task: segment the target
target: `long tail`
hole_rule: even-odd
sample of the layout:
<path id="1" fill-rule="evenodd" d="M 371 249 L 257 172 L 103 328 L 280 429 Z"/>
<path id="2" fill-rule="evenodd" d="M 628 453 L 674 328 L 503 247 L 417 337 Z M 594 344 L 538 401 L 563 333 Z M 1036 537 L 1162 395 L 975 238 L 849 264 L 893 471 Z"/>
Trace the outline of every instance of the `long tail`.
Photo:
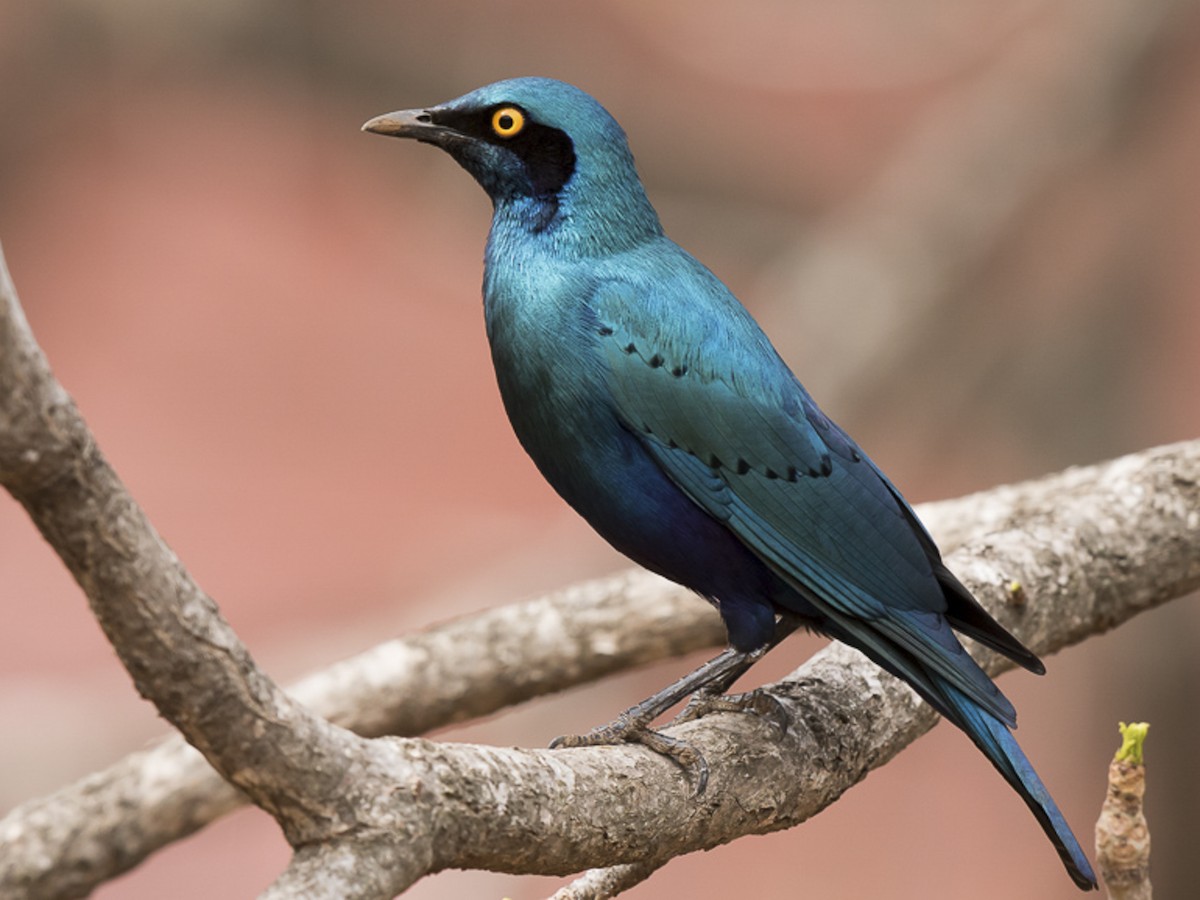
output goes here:
<path id="1" fill-rule="evenodd" d="M 1070 876 L 1081 889 L 1094 890 L 1098 887 L 1095 875 L 1088 860 L 1060 811 L 1005 723 L 998 719 L 952 687 L 942 685 L 944 693 L 957 715 L 957 724 L 964 730 L 1026 803 L 1057 850 Z"/>

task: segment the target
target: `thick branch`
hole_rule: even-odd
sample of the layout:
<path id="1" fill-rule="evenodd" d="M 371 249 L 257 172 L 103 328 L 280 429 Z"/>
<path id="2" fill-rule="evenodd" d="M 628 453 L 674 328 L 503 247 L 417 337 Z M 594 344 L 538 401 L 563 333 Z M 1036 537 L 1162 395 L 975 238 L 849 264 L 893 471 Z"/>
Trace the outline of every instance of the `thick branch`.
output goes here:
<path id="1" fill-rule="evenodd" d="M 275 815 L 295 840 L 345 814 L 337 795 L 343 773 L 343 738 L 338 730 L 290 699 L 259 670 L 235 634 L 154 529 L 101 454 L 71 398 L 56 381 L 24 318 L 4 262 L 0 260 L 0 481 L 23 506 L 85 592 L 92 609 L 138 689 L 225 776 Z M 305 797 L 291 789 L 298 783 L 308 787 Z"/>
<path id="2" fill-rule="evenodd" d="M 1049 653 L 1120 624 L 1133 614 L 1200 587 L 1200 441 L 1132 455 L 1100 466 L 1071 469 L 1050 478 L 1001 488 L 923 508 L 922 515 L 960 542 L 971 541 L 949 558 L 950 565 L 997 616 L 1038 653 Z M 614 896 L 653 873 L 654 861 L 591 870 L 556 894 L 554 900 L 596 900 Z M 960 514 L 969 509 L 977 512 L 980 535 L 973 539 L 956 529 Z M 975 647 L 991 674 L 1011 668 L 1011 662 Z M 1021 608 L 1035 596 L 1039 607 L 1030 614 Z M 916 732 L 924 733 L 935 718 Z"/>
<path id="3" fill-rule="evenodd" d="M 435 777 L 426 815 L 438 808 L 435 867 L 470 867 L 553 874 L 601 864 L 662 861 L 679 853 L 711 847 L 748 833 L 762 833 L 792 826 L 817 812 L 933 724 L 936 717 L 902 684 L 841 645 L 822 651 L 774 689 L 790 715 L 791 729 L 783 742 L 771 741 L 766 726 L 748 717 L 715 716 L 676 730 L 704 752 L 712 769 L 708 792 L 699 804 L 690 799 L 687 784 L 673 765 L 638 747 L 559 751 L 528 751 L 397 741 L 395 770 Z M 1063 476 L 1075 485 L 1046 495 L 1039 511 L 1016 527 L 986 535 L 953 555 L 951 565 L 983 602 L 1037 652 L 1051 652 L 1200 586 L 1200 441 L 1157 449 Z M 991 673 L 1001 671 L 1008 663 L 989 656 L 984 662 Z"/>
<path id="4" fill-rule="evenodd" d="M 563 590 L 542 598 L 498 608 L 383 644 L 299 682 L 289 693 L 327 719 L 367 736 L 386 734 L 412 735 L 493 712 L 523 701 L 652 661 L 721 643 L 725 635 L 715 611 L 688 591 L 638 569 Z M 190 834 L 246 802 L 246 798 L 224 781 L 190 745 L 177 735 L 49 795 L 20 805 L 0 821 L 0 841 L 8 850 L 0 864 L 0 897 L 10 890 L 28 898 L 83 896 L 102 882 L 132 868 L 156 850 Z"/>

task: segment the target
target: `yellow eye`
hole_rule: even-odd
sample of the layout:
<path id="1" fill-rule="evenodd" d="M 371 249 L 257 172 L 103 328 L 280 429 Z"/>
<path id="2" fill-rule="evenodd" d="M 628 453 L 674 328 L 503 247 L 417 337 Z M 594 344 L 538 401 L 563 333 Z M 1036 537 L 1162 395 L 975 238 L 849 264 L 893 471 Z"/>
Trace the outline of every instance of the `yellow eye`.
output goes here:
<path id="1" fill-rule="evenodd" d="M 506 139 L 514 137 L 520 133 L 525 125 L 525 116 L 521 110 L 511 106 L 507 106 L 496 110 L 492 116 L 491 123 L 493 131 L 498 137 Z"/>

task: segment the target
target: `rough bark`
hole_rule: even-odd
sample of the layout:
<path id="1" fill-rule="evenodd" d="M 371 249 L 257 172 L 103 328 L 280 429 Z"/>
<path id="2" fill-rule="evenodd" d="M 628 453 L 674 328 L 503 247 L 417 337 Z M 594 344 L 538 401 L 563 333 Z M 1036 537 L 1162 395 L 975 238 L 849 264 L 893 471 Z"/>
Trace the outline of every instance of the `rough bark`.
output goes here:
<path id="1" fill-rule="evenodd" d="M 412 735 L 495 712 L 509 706 L 644 663 L 722 643 L 725 633 L 714 610 L 688 592 L 642 570 L 630 571 L 436 626 L 419 633 L 385 643 L 300 681 L 288 693 L 332 722 L 365 736 Z M 134 867 L 153 852 L 196 831 L 249 800 L 225 780 L 178 734 L 50 794 L 24 803 L 0 819 L 0 842 L 11 851 L 0 862 L 0 896 L 19 885 L 23 896 L 82 896 L 100 883 Z"/>
<path id="2" fill-rule="evenodd" d="M 294 702 L 259 669 L 211 600 L 197 585 L 156 531 L 103 457 L 71 398 L 55 379 L 28 326 L 6 268 L 0 256 L 0 483 L 19 501 L 85 592 L 92 610 L 139 691 L 230 781 L 276 818 L 293 845 L 322 839 L 332 832 L 354 829 L 353 801 L 342 788 L 357 764 L 348 748 L 361 741 Z"/>

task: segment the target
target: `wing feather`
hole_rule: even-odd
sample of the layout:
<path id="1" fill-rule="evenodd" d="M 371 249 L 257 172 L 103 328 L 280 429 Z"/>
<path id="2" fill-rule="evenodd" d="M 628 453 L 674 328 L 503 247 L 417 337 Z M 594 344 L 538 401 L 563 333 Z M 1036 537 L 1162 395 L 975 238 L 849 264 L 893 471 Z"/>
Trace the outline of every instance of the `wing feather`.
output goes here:
<path id="1" fill-rule="evenodd" d="M 692 349 L 704 345 L 703 319 L 689 318 L 691 334 L 674 321 L 671 342 L 645 313 L 647 304 L 638 307 L 625 286 L 601 294 L 595 306 L 614 404 L 625 426 L 638 433 L 659 465 L 691 499 L 729 528 L 858 647 L 929 693 L 932 675 L 939 676 L 1004 721 L 1015 723 L 1014 708 L 965 652 L 947 621 L 947 600 L 936 575 L 936 548 L 891 486 L 846 435 L 824 417 L 759 332 L 759 340 L 734 340 L 704 358 Z"/>

